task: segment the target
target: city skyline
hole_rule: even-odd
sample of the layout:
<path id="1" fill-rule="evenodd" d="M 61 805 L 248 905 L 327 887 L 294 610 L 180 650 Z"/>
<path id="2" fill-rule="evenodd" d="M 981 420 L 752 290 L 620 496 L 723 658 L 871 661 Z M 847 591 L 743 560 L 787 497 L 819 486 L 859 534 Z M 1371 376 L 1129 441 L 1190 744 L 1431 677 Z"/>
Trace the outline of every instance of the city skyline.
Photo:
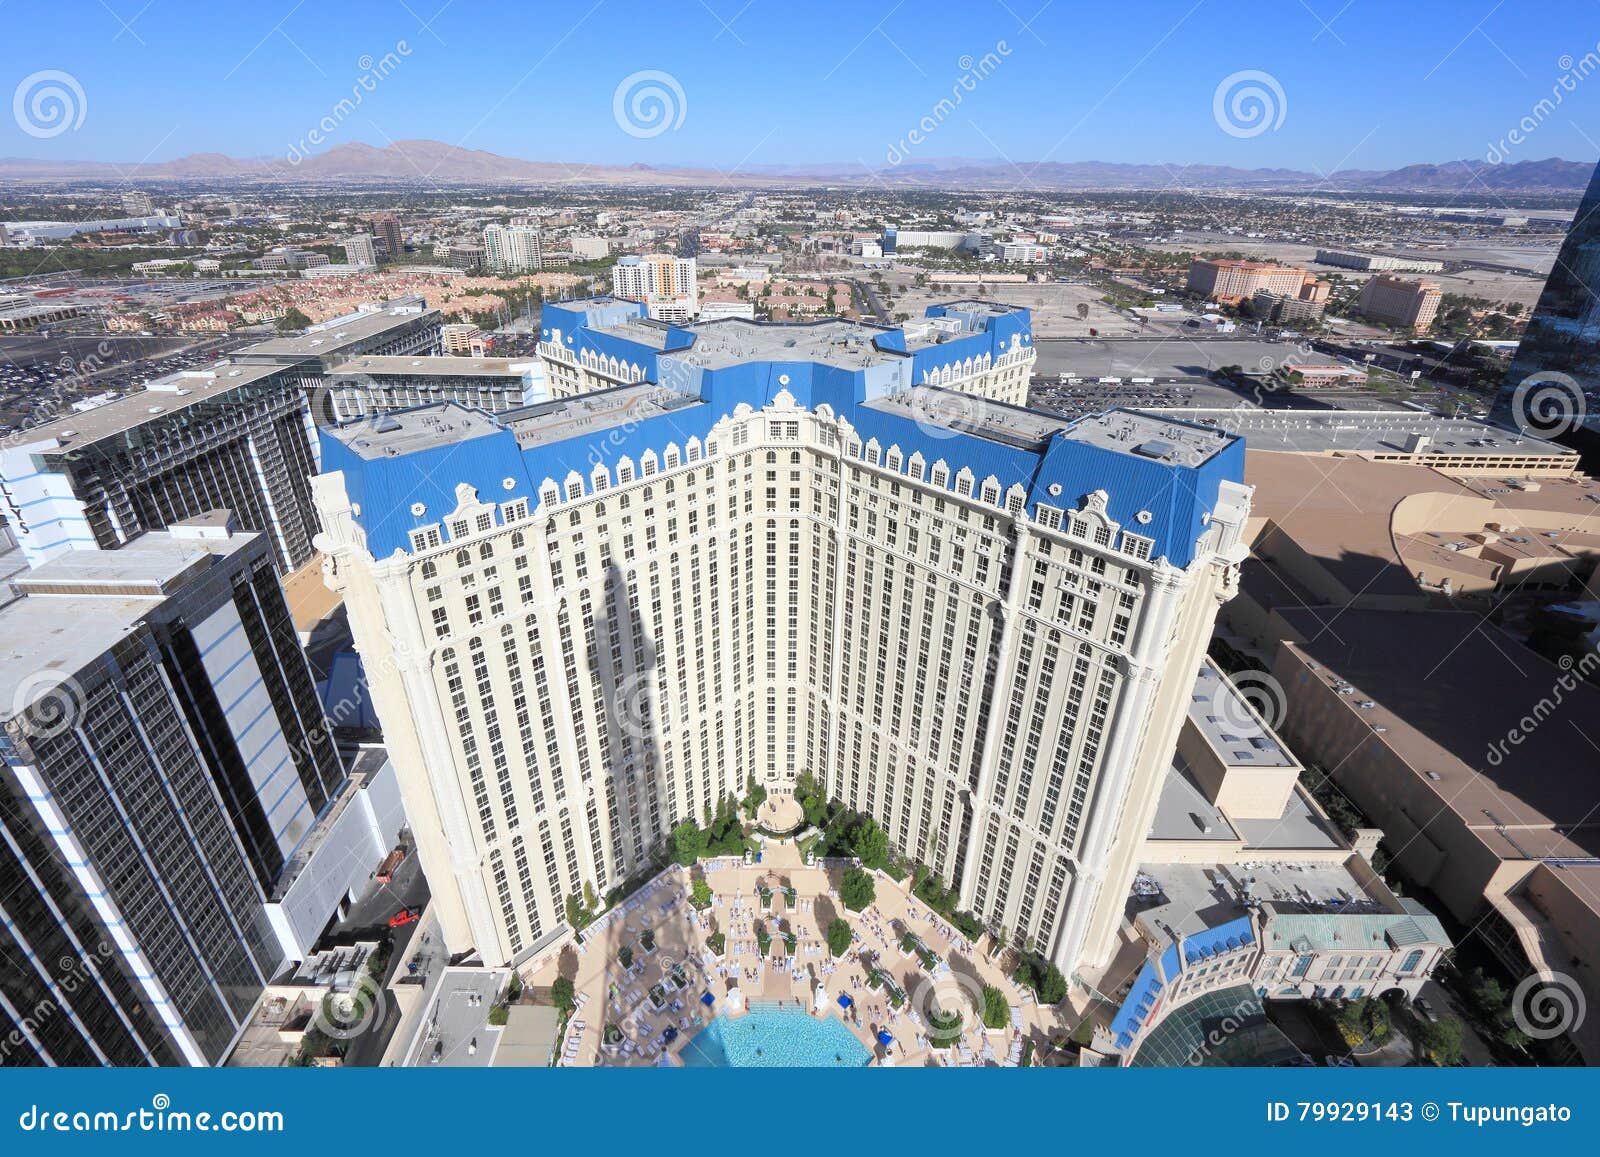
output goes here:
<path id="1" fill-rule="evenodd" d="M 468 1068 L 499 1105 L 494 1069 L 1124 1069 L 1099 1113 L 1122 1135 L 1139 1067 L 1279 1069 L 1264 1117 L 1279 1146 L 1319 1111 L 1328 1124 L 1568 1123 L 1575 1110 L 1526 1071 L 1600 1062 L 1600 127 L 1600 1 L 1159 0 L 1118 9 L 1059 0 L 783 5 L 767 0 L 519 6 L 506 0 L 276 0 L 219 11 L 188 0 L 0 1 L 12 115 L 0 115 L 0 1067 L 363 1068 L 405 1099 L 406 1070 Z M 116 1113 L 65 1112 L 91 1082 L 22 1083 L 21 1130 L 104 1130 Z M 333 1082 L 310 1073 L 230 1117 L 302 1135 Z M 446 1116 L 424 1097 L 380 1108 L 379 1126 Z M 1216 1098 L 1210 1135 L 1246 1139 L 1237 1127 L 1245 1098 Z M 1317 1083 L 1315 1068 L 1419 1070 Z"/>

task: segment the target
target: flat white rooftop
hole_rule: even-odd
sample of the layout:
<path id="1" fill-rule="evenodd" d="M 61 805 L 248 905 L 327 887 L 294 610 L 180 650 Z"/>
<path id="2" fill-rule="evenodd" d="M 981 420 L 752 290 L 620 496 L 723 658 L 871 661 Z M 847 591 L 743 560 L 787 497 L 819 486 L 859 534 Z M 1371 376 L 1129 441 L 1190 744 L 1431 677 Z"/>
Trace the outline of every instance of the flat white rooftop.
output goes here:
<path id="1" fill-rule="evenodd" d="M 1538 438 L 1516 434 L 1475 419 L 1442 417 L 1426 413 L 1397 410 L 1271 410 L 1245 407 L 1237 408 L 1165 408 L 1146 412 L 1211 426 L 1247 437 L 1251 449 L 1312 453 L 1340 450 L 1349 452 L 1406 453 L 1408 440 L 1419 434 L 1429 439 L 1426 454 L 1499 456 L 1508 454 L 1529 455 L 1576 456 L 1574 451 Z"/>

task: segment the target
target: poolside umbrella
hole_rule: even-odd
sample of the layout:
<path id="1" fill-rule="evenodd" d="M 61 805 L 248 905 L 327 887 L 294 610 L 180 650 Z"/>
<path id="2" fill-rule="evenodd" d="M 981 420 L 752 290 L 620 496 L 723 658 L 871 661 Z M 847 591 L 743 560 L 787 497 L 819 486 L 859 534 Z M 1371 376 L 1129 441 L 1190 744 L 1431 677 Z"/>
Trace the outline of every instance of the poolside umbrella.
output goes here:
<path id="1" fill-rule="evenodd" d="M 701 996 L 701 1003 L 709 1007 L 713 1005 L 715 999 L 711 992 L 707 991 Z"/>
<path id="2" fill-rule="evenodd" d="M 838 1003 L 841 1009 L 850 1009 L 852 1002 L 849 994 L 841 994 L 838 998 Z"/>
<path id="3" fill-rule="evenodd" d="M 877 1039 L 880 1044 L 887 1048 L 893 1044 L 893 1037 L 887 1030 L 880 1030 L 877 1035 Z"/>

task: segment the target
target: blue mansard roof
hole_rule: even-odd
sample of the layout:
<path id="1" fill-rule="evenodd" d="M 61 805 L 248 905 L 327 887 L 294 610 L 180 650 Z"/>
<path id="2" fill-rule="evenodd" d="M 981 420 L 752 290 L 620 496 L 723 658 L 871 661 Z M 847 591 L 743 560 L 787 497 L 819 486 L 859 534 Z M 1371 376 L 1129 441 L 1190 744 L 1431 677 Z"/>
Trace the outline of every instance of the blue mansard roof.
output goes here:
<path id="1" fill-rule="evenodd" d="M 827 407 L 853 425 L 864 447 L 876 446 L 880 463 L 898 446 L 903 467 L 920 453 L 927 477 L 942 459 L 952 491 L 962 468 L 971 470 L 974 495 L 991 476 L 1004 495 L 1014 484 L 1023 488 L 1030 513 L 1039 503 L 1074 511 L 1096 490 L 1106 493 L 1105 515 L 1128 531 L 1152 539 L 1151 554 L 1182 568 L 1192 561 L 1223 481 L 1243 481 L 1244 441 L 1223 431 L 1122 410 L 1071 420 L 939 389 L 911 388 L 905 355 L 884 351 L 902 331 L 867 329 L 877 336 L 863 345 L 850 323 L 825 322 L 804 326 L 760 326 L 719 340 L 722 348 L 693 357 L 705 327 L 658 327 L 667 353 L 635 345 L 629 358 L 650 358 L 647 381 L 493 416 L 452 403 L 432 405 L 321 430 L 323 471 L 341 471 L 374 558 L 410 548 L 409 531 L 439 521 L 456 507 L 455 486 L 470 484 L 483 501 L 504 502 L 524 496 L 535 506 L 547 480 L 562 486 L 576 472 L 587 491 L 596 465 L 615 471 L 618 462 L 707 438 L 716 423 L 743 403 L 759 411 L 784 392 L 809 411 Z M 544 325 L 596 352 L 621 338 L 591 326 L 642 316 L 635 303 L 602 301 L 545 306 Z M 987 310 L 986 323 L 1007 325 L 968 336 L 1010 345 L 1024 334 L 1027 320 L 985 303 L 959 303 Z M 788 353 L 795 358 L 738 359 L 752 347 Z M 967 339 L 957 338 L 928 348 L 941 349 Z"/>

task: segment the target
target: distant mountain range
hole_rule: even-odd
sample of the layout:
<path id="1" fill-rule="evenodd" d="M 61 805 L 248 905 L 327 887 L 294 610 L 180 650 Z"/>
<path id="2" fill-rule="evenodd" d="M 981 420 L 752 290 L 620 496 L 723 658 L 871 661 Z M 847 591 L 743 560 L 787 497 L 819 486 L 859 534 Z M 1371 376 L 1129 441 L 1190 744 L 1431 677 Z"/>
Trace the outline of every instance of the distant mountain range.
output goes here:
<path id="1" fill-rule="evenodd" d="M 1259 190 L 1500 195 L 1506 193 L 1578 194 L 1585 189 L 1596 167 L 1592 163 L 1550 159 L 1497 164 L 1469 160 L 1411 165 L 1391 171 L 1347 170 L 1327 175 L 1288 169 L 1245 169 L 1213 165 L 1122 164 L 1091 161 L 1016 163 L 955 158 L 923 159 L 875 168 L 860 164 L 806 164 L 748 167 L 729 175 L 713 168 L 597 165 L 519 159 L 430 140 L 407 140 L 381 147 L 352 142 L 298 158 L 235 158 L 216 153 L 193 154 L 166 162 L 122 166 L 106 162 L 0 158 L 0 180 L 47 182 L 97 181 L 308 182 L 435 185 L 485 184 L 771 187 L 828 184 L 868 184 L 910 188 L 1086 190 Z"/>

